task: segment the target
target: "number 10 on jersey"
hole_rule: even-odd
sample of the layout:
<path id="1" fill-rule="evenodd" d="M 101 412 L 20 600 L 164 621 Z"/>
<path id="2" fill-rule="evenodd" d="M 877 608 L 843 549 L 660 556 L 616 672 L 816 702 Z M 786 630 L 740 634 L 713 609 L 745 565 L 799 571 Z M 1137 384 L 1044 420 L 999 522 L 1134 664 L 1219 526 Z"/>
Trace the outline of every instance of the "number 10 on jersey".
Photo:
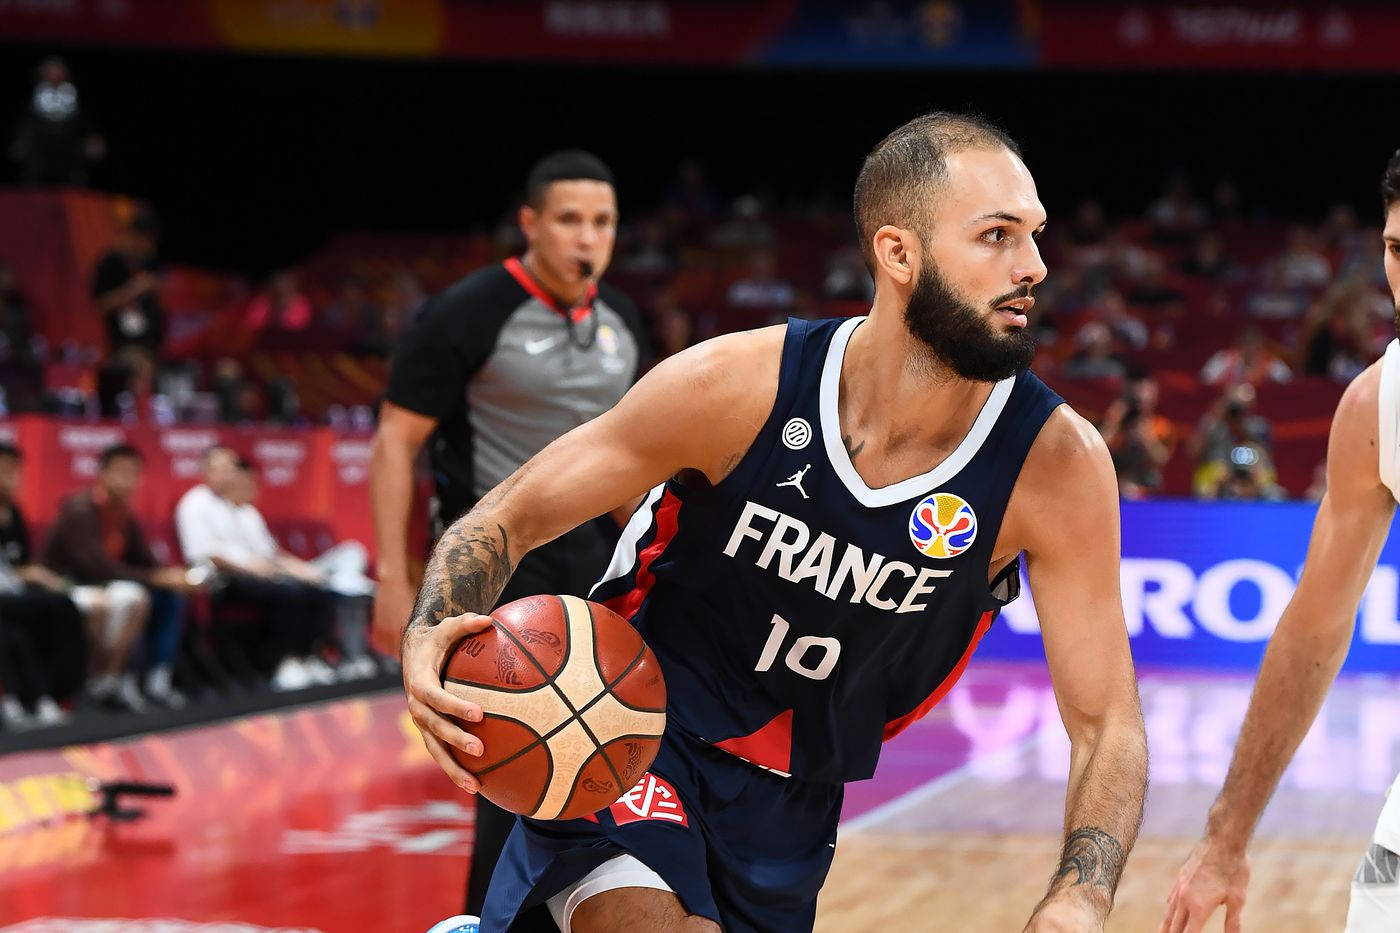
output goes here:
<path id="1" fill-rule="evenodd" d="M 802 676 L 814 680 L 824 680 L 830 675 L 836 664 L 841 650 L 840 642 L 835 638 L 809 635 L 796 638 L 786 653 L 784 662 L 789 669 Z M 772 629 L 754 669 L 758 673 L 769 670 L 778 656 L 790 630 L 790 623 L 775 613 L 771 621 Z M 820 653 L 813 665 L 805 663 L 813 649 L 819 649 Z"/>

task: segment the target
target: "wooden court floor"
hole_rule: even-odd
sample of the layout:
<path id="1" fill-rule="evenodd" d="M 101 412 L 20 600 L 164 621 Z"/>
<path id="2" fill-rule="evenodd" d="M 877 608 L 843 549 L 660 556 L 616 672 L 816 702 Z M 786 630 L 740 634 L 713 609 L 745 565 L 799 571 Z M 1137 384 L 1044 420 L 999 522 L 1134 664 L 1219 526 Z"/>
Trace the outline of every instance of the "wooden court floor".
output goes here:
<path id="1" fill-rule="evenodd" d="M 1004 666 L 971 673 L 950 699 L 874 778 L 876 787 L 950 743 L 950 735 L 980 736 L 982 748 L 970 747 L 959 765 L 845 820 L 830 877 L 819 901 L 817 933 L 861 931 L 1021 931 L 1058 858 L 1068 749 L 1048 685 L 1025 670 Z M 1251 855 L 1253 878 L 1242 926 L 1257 933 L 1316 933 L 1343 929 L 1350 883 L 1391 780 L 1400 766 L 1400 679 L 1366 678 L 1340 682 L 1261 821 Z M 1249 676 L 1161 674 L 1143 677 L 1143 704 L 1148 727 L 1152 778 L 1141 835 L 1128 864 L 1107 929 L 1116 933 L 1156 933 L 1176 870 L 1194 843 L 1226 769 L 1251 686 Z M 1223 929 L 1223 911 L 1206 930 Z"/>

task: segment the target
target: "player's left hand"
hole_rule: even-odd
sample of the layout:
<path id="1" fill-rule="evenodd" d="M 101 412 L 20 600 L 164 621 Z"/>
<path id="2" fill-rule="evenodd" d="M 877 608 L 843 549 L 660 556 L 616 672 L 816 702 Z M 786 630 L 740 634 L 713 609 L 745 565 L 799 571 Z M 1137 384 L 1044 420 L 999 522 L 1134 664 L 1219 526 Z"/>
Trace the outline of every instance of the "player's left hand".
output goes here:
<path id="1" fill-rule="evenodd" d="M 459 723 L 480 722 L 484 716 L 480 707 L 443 689 L 441 674 L 447 655 L 464 638 L 492 626 L 492 617 L 468 613 L 446 618 L 436 625 L 411 626 L 406 632 L 403 645 L 402 670 L 409 712 L 431 756 L 460 788 L 474 794 L 481 788 L 478 779 L 461 766 L 448 747 L 454 747 L 471 756 L 480 756 L 484 750 L 481 741 L 463 729 Z"/>
<path id="2" fill-rule="evenodd" d="M 1180 869 L 1168 900 L 1160 933 L 1198 933 L 1222 903 L 1226 910 L 1224 933 L 1240 933 L 1242 910 L 1249 878 L 1248 858 L 1241 849 L 1219 843 L 1208 836 L 1199 842 Z"/>
<path id="3" fill-rule="evenodd" d="M 1024 929 L 1023 933 L 1103 933 L 1104 922 L 1100 912 L 1084 899 L 1065 896 L 1056 896 L 1042 903 L 1032 916 Z"/>

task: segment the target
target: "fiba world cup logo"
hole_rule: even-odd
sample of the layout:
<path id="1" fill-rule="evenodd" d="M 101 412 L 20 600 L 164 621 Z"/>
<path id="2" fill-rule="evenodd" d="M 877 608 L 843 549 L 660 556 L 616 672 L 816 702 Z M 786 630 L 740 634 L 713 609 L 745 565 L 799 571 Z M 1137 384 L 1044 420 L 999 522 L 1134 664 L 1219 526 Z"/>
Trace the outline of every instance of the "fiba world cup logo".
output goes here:
<path id="1" fill-rule="evenodd" d="M 911 539 L 915 547 L 926 556 L 938 559 L 950 558 L 961 554 L 973 545 L 977 532 L 977 519 L 972 507 L 959 496 L 948 493 L 935 493 L 922 500 L 912 511 L 909 526 Z"/>

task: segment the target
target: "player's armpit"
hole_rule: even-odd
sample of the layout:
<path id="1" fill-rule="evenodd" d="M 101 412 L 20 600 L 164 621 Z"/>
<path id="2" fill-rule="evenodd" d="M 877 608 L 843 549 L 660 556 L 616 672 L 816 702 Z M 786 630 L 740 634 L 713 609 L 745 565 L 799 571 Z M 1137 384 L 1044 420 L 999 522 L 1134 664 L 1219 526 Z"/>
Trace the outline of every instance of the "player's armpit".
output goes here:
<path id="1" fill-rule="evenodd" d="M 1059 709 L 1072 744 L 1063 855 L 1036 917 L 1059 911 L 1089 910 L 1101 917 L 1107 914 L 1127 855 L 1133 846 L 1140 823 L 1147 779 L 1147 748 L 1120 594 L 1120 535 L 1117 485 L 1110 457 L 1097 431 L 1065 407 L 1051 417 L 1028 458 L 1012 500 L 1017 542 L 1026 552 L 1027 567 Z"/>

